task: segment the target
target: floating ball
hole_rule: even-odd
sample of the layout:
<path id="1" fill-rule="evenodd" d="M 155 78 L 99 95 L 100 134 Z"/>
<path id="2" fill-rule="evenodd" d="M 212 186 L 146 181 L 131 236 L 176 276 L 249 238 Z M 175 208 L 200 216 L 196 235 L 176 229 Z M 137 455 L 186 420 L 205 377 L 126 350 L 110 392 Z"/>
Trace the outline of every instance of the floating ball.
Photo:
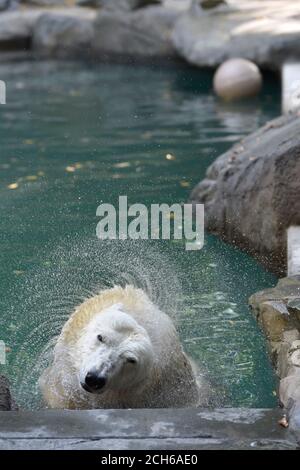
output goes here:
<path id="1" fill-rule="evenodd" d="M 221 98 L 228 101 L 232 101 L 254 96 L 260 92 L 262 85 L 262 76 L 260 71 L 256 64 L 248 60 L 240 58 L 236 58 L 225 61 L 217 70 L 214 76 L 213 83 L 215 93 Z"/>

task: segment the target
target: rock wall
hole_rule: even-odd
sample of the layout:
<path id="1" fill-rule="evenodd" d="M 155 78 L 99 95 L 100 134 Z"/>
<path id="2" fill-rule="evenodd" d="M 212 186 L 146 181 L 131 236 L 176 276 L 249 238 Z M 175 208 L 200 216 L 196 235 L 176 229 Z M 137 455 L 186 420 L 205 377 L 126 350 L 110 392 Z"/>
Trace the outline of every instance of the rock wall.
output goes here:
<path id="1" fill-rule="evenodd" d="M 118 56 L 137 60 L 145 58 L 173 59 L 178 58 L 171 40 L 171 34 L 179 13 L 178 9 L 157 4 L 156 0 L 144 2 L 137 2 L 130 8 L 122 8 L 123 2 L 115 2 L 113 9 L 104 4 L 103 8 L 84 8 L 75 6 L 43 8 L 39 6 L 22 10 L 0 13 L 0 50 L 12 49 L 31 50 L 36 57 L 67 58 L 86 58 L 105 59 Z M 147 2 L 147 6 L 142 8 Z"/>
<path id="2" fill-rule="evenodd" d="M 291 225 L 300 225 L 300 117 L 297 114 L 278 118 L 270 122 L 253 134 L 244 139 L 227 152 L 219 157 L 207 170 L 206 178 L 198 184 L 191 194 L 191 201 L 205 203 L 205 227 L 210 231 L 217 234 L 227 241 L 247 251 L 259 259 L 270 269 L 276 273 L 282 274 L 286 272 L 287 256 L 287 240 L 286 229 Z"/>
<path id="3" fill-rule="evenodd" d="M 17 410 L 17 407 L 14 401 L 11 396 L 8 380 L 2 375 L 0 375 L 0 411 L 4 411 Z"/>
<path id="4" fill-rule="evenodd" d="M 32 46 L 34 51 L 39 55 L 50 57 L 60 57 L 64 58 L 73 57 L 81 53 L 82 56 L 88 56 L 91 50 L 94 33 L 93 22 L 96 14 L 87 10 L 82 11 L 79 9 L 74 8 L 61 12 L 58 11 L 42 13 L 35 22 L 32 29 Z"/>
<path id="5" fill-rule="evenodd" d="M 155 57 L 162 58 L 175 58 L 176 54 L 171 41 L 171 35 L 172 29 L 178 16 L 178 11 L 160 6 L 154 6 L 141 9 L 131 12 L 123 13 L 125 12 L 100 11 L 98 14 L 94 24 L 94 35 L 92 49 L 95 56 L 100 57 L 108 57 L 109 55 L 126 56 L 134 58 L 139 58 L 146 57 L 151 58 Z"/>
<path id="6" fill-rule="evenodd" d="M 279 393 L 279 400 L 288 412 L 288 419 L 293 428 L 300 430 L 300 276 L 293 276 L 293 277 L 281 279 L 276 287 L 272 289 L 268 289 L 255 294 L 249 299 L 249 303 L 253 311 L 267 338 L 271 356 L 275 369 L 280 380 Z"/>
<path id="7" fill-rule="evenodd" d="M 284 61 L 300 58 L 299 42 L 300 32 L 300 3 L 292 0 L 260 1 L 250 0 L 229 0 L 227 4 L 213 0 L 210 4 L 215 4 L 216 8 L 202 9 L 200 0 L 194 0 L 191 8 L 181 16 L 175 26 L 173 34 L 173 42 L 177 52 L 186 60 L 193 65 L 216 67 L 225 60 L 234 57 L 242 57 L 253 61 L 263 68 L 279 69 Z"/>
<path id="8" fill-rule="evenodd" d="M 4 50 L 13 46 L 17 49 L 31 49 L 37 54 L 47 55 L 51 57 L 71 55 L 77 57 L 89 55 L 90 51 L 100 58 L 107 54 L 151 58 L 156 57 L 180 57 L 194 65 L 208 67 L 215 67 L 230 57 L 243 57 L 252 60 L 264 68 L 278 69 L 286 60 L 299 60 L 300 16 L 300 2 L 285 0 L 258 2 L 254 0 L 231 0 L 227 2 L 218 0 L 0 0 L 0 49 Z M 38 33 L 34 30 L 39 16 L 47 13 L 54 13 L 62 19 L 56 18 L 51 39 L 49 35 L 49 24 L 45 21 L 37 25 Z M 77 17 L 73 22 L 69 22 L 67 35 L 63 18 L 66 14 Z M 59 47 L 52 47 L 56 37 L 59 42 Z M 90 15 L 89 27 L 85 24 L 87 20 L 87 11 Z M 90 39 L 90 28 L 95 32 Z M 78 55 L 78 44 L 83 53 Z M 82 33 L 87 29 L 87 37 Z M 76 38 L 78 33 L 80 37 L 77 42 Z M 47 36 L 48 39 L 38 43 Z M 83 25 L 79 25 L 82 18 Z M 61 53 L 64 48 L 66 53 Z"/>

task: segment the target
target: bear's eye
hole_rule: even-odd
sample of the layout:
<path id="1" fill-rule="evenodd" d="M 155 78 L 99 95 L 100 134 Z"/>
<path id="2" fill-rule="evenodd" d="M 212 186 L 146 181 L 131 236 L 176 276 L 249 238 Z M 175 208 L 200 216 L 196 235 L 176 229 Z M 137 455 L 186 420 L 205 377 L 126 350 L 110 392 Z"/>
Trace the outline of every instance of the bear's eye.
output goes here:
<path id="1" fill-rule="evenodd" d="M 136 364 L 137 362 L 138 361 L 134 358 L 127 358 L 127 362 L 131 364 Z"/>
<path id="2" fill-rule="evenodd" d="M 97 338 L 99 342 L 104 342 L 103 337 L 100 333 L 98 336 L 97 334 Z"/>

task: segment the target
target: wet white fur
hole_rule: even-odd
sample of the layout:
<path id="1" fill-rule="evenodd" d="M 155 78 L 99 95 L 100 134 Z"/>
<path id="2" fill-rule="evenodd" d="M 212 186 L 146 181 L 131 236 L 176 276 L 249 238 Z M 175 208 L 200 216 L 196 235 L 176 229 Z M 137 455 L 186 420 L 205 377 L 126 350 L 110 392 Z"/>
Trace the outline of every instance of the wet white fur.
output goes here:
<path id="1" fill-rule="evenodd" d="M 45 371 L 40 380 L 40 384 L 46 404 L 52 408 L 71 408 L 86 409 L 101 408 L 176 407 L 195 406 L 199 404 L 199 388 L 191 362 L 184 353 L 174 326 L 169 316 L 159 310 L 142 290 L 129 286 L 125 288 L 117 287 L 102 292 L 78 306 L 62 330 L 54 351 L 54 359 L 52 365 Z M 81 385 L 90 370 L 97 371 L 107 377 L 106 386 L 97 393 L 86 392 Z M 102 335 L 103 341 L 99 341 L 98 335 Z M 136 360 L 134 365 L 127 360 Z"/>

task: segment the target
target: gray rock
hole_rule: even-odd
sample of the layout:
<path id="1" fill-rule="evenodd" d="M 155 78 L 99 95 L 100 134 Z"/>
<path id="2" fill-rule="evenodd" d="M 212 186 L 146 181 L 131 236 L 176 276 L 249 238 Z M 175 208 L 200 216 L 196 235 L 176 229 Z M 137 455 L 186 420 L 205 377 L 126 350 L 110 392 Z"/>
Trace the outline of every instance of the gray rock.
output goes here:
<path id="1" fill-rule="evenodd" d="M 251 296 L 249 300 L 249 304 L 269 343 L 269 349 L 277 372 L 280 378 L 284 378 L 297 360 L 295 356 L 291 361 L 291 356 L 297 349 L 298 341 L 300 337 L 299 331 L 300 329 L 300 322 L 295 312 L 288 309 L 288 304 L 290 300 L 300 295 L 300 277 L 296 276 L 291 278 L 284 278 L 279 281 L 276 287 L 259 292 Z"/>
<path id="2" fill-rule="evenodd" d="M 288 420 L 292 429 L 300 431 L 300 321 L 294 308 L 291 309 L 287 306 L 300 297 L 300 277 L 299 275 L 288 278 L 280 279 L 276 287 L 259 292 L 250 297 L 249 303 L 268 340 L 269 349 L 277 374 L 280 379 L 279 390 L 279 398 L 288 413 Z"/>
<path id="3" fill-rule="evenodd" d="M 81 7 L 85 7 L 98 8 L 98 0 L 77 0 L 76 3 L 77 6 Z"/>
<path id="4" fill-rule="evenodd" d="M 11 11 L 5 12 L 0 15 L 0 43 L 5 42 L 21 40 L 27 40 L 31 39 L 33 27 L 36 22 L 41 14 L 41 10 L 29 10 L 27 11 Z"/>
<path id="5" fill-rule="evenodd" d="M 10 0 L 0 0 L 0 11 L 3 11 L 9 8 L 10 4 Z"/>
<path id="6" fill-rule="evenodd" d="M 100 7 L 111 10 L 128 11 L 130 11 L 141 8 L 151 5 L 156 5 L 161 3 L 161 0 L 95 0 L 95 3 L 97 3 L 97 6 Z"/>
<path id="7" fill-rule="evenodd" d="M 206 9 L 214 8 L 218 6 L 227 3 L 223 0 L 196 0 L 197 3 L 201 8 Z"/>
<path id="8" fill-rule="evenodd" d="M 99 56 L 114 54 L 135 57 L 175 57 L 175 52 L 170 39 L 171 32 L 179 13 L 175 10 L 165 8 L 161 6 L 154 6 L 128 13 L 112 12 L 106 10 L 100 11 L 95 22 L 95 35 L 93 43 L 94 52 Z"/>
<path id="9" fill-rule="evenodd" d="M 0 0 L 0 13 L 1 11 L 10 10 L 14 10 L 18 8 L 20 3 L 19 0 Z"/>
<path id="10" fill-rule="evenodd" d="M 293 15 L 283 17 L 278 14 L 278 8 L 286 9 L 286 0 L 277 0 L 275 8 L 273 2 L 256 2 L 256 4 L 249 2 L 248 8 L 243 8 L 243 2 L 225 5 L 220 5 L 216 8 L 206 9 L 200 8 L 198 1 L 194 2 L 190 10 L 181 16 L 175 26 L 172 38 L 175 47 L 179 54 L 189 62 L 195 65 L 202 66 L 216 67 L 229 58 L 240 57 L 254 61 L 260 66 L 275 69 L 279 69 L 282 63 L 290 59 L 298 60 L 300 56 L 299 42 L 300 34 L 300 3 L 293 2 Z"/>
<path id="11" fill-rule="evenodd" d="M 69 4 L 68 0 L 21 0 L 21 3 L 26 4 L 32 6 L 50 7 L 53 6 L 66 6 Z"/>
<path id="12" fill-rule="evenodd" d="M 60 12 L 49 12 L 42 14 L 34 26 L 33 31 L 32 45 L 35 53 L 51 57 L 65 57 L 72 56 L 80 52 L 88 54 L 90 50 L 93 37 L 93 20 L 96 15 L 92 12 L 86 10 L 84 15 L 80 8 L 75 9 L 70 9 Z"/>
<path id="13" fill-rule="evenodd" d="M 279 390 L 280 398 L 283 404 L 286 408 L 290 408 L 291 404 L 297 403 L 300 407 L 300 372 L 298 369 L 298 373 L 289 375 L 280 381 L 280 386 Z"/>
<path id="14" fill-rule="evenodd" d="M 17 407 L 11 396 L 10 392 L 9 383 L 7 379 L 2 375 L 0 375 L 0 411 L 6 411 L 15 410 L 18 408 Z"/>
<path id="15" fill-rule="evenodd" d="M 270 122 L 253 134 L 247 137 L 219 158 L 208 168 L 205 179 L 196 186 L 191 195 L 191 201 L 205 203 L 206 228 L 210 231 L 219 235 L 227 241 L 244 249 L 259 259 L 269 268 L 275 272 L 282 273 L 286 271 L 286 260 L 287 242 L 286 229 L 291 225 L 300 225 L 300 119 L 297 114 L 285 117 L 281 117 Z"/>

